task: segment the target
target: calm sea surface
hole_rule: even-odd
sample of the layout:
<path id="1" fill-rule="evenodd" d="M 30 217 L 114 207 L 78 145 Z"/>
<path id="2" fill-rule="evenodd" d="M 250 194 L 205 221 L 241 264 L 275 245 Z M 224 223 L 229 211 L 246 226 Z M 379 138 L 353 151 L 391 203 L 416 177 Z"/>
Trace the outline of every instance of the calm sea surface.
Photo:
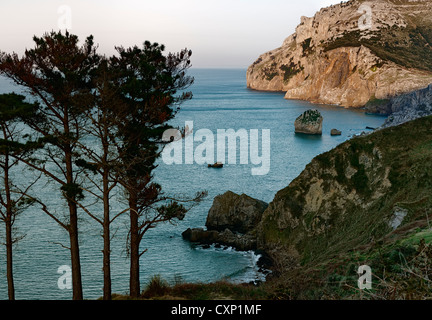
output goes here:
<path id="1" fill-rule="evenodd" d="M 166 194 L 193 196 L 197 191 L 208 190 L 208 198 L 189 212 L 185 220 L 175 225 L 161 225 L 147 234 L 142 242 L 142 249 L 149 249 L 141 258 L 141 281 L 143 286 L 154 275 L 160 275 L 169 281 L 209 282 L 225 278 L 234 281 L 250 281 L 262 279 L 255 264 L 257 257 L 251 252 L 238 252 L 229 248 L 216 248 L 204 249 L 184 241 L 180 234 L 188 228 L 204 227 L 208 211 L 215 196 L 230 190 L 239 194 L 244 193 L 267 202 L 271 201 L 277 191 L 285 187 L 297 176 L 314 157 L 333 148 L 356 134 L 366 131 L 366 126 L 379 127 L 386 118 L 366 114 L 358 110 L 348 110 L 333 106 L 313 105 L 306 102 L 285 100 L 282 93 L 255 92 L 246 88 L 245 70 L 227 70 L 199 69 L 190 71 L 195 77 L 195 83 L 190 89 L 195 97 L 183 105 L 173 124 L 183 127 L 186 121 L 193 121 L 195 132 L 200 129 L 209 129 L 216 135 L 218 129 L 246 129 L 249 134 L 252 129 L 262 130 L 271 129 L 270 173 L 263 176 L 253 176 L 251 170 L 255 165 L 230 164 L 220 170 L 208 169 L 206 165 L 188 164 L 167 166 L 161 160 L 154 177 L 163 187 Z M 16 224 L 17 234 L 26 236 L 15 246 L 14 259 L 16 295 L 17 299 L 71 299 L 72 291 L 58 288 L 58 267 L 70 264 L 68 251 L 59 244 L 68 245 L 66 233 L 52 220 L 35 207 L 22 214 Z M 101 227 L 82 213 L 81 220 L 81 253 L 84 295 L 87 300 L 102 296 L 102 246 Z M 112 244 L 112 272 L 113 292 L 124 293 L 128 292 L 129 264 L 125 248 L 128 218 L 124 216 L 113 225 L 115 234 Z M 294 121 L 301 113 L 310 108 L 317 108 L 324 117 L 323 137 L 297 136 L 294 132 Z M 67 212 L 67 208 L 59 196 L 55 187 L 40 182 L 34 192 L 48 202 L 60 215 Z M 7 299 L 5 248 L 0 246 L 0 299 Z M 0 77 L 0 94 L 20 90 Z M 125 209 L 121 193 L 113 198 L 113 210 Z M 15 180 L 23 183 L 32 179 L 32 175 L 17 172 Z M 330 137 L 330 131 L 333 127 L 343 131 L 342 136 Z M 4 225 L 0 225 L 0 241 L 4 241 Z M 97 204 L 92 207 L 93 212 L 99 212 L 101 207 Z M 202 143 L 196 142 L 193 149 L 184 152 L 191 152 Z"/>

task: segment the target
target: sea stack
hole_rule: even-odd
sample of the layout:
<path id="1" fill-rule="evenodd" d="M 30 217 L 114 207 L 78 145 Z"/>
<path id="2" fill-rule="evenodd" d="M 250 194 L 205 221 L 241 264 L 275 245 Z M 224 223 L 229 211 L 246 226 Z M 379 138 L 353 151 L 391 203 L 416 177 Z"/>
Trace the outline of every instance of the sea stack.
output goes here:
<path id="1" fill-rule="evenodd" d="M 313 135 L 322 135 L 322 130 L 323 118 L 318 110 L 308 110 L 298 117 L 295 122 L 295 132 L 298 133 Z"/>

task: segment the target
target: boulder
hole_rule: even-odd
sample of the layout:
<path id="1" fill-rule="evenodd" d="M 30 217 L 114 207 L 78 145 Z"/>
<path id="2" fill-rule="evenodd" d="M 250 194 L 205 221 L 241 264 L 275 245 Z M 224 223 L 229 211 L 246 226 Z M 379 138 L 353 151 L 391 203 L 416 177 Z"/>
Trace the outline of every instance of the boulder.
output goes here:
<path id="1" fill-rule="evenodd" d="M 205 245 L 216 244 L 228 246 L 236 248 L 237 250 L 244 251 L 255 250 L 257 247 L 257 240 L 255 235 L 249 234 L 245 235 L 243 234 L 235 233 L 228 229 L 226 229 L 222 232 L 214 231 L 207 231 L 201 228 L 194 229 L 188 229 L 184 232 L 182 234 L 183 239 L 191 242 Z"/>
<path id="2" fill-rule="evenodd" d="M 338 136 L 342 135 L 342 132 L 341 131 L 336 129 L 332 129 L 331 132 L 331 136 Z"/>
<path id="3" fill-rule="evenodd" d="M 201 228 L 190 229 L 190 228 L 185 231 L 182 234 L 183 239 L 187 240 L 191 242 L 196 242 L 204 244 L 210 244 L 214 243 L 217 239 L 219 233 L 216 231 L 207 231 Z"/>
<path id="4" fill-rule="evenodd" d="M 201 228 L 189 229 L 182 233 L 182 237 L 188 241 L 205 245 L 216 244 L 230 246 L 242 251 L 255 250 L 257 246 L 256 228 L 261 221 L 263 213 L 267 209 L 268 204 L 264 202 L 250 197 L 244 194 L 239 195 L 229 191 L 224 194 L 215 197 L 212 207 L 209 211 L 206 223 L 207 231 Z"/>
<path id="5" fill-rule="evenodd" d="M 295 132 L 298 133 L 314 135 L 322 135 L 323 118 L 318 110 L 308 110 L 298 117 L 295 122 Z"/>
<path id="6" fill-rule="evenodd" d="M 262 201 L 250 197 L 244 194 L 239 195 L 229 191 L 224 194 L 215 197 L 213 204 L 209 211 L 206 223 L 207 230 L 215 230 L 221 232 L 226 229 L 243 234 L 247 233 L 255 228 L 260 221 L 263 213 L 268 206 L 268 204 Z"/>

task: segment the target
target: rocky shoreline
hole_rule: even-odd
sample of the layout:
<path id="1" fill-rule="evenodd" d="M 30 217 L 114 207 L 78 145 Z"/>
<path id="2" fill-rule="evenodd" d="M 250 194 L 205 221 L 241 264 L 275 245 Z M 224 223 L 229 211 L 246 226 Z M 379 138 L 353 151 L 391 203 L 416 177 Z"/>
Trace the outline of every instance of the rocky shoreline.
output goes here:
<path id="1" fill-rule="evenodd" d="M 207 245 L 216 243 L 222 245 L 231 246 L 241 251 L 257 250 L 256 229 L 268 204 L 264 202 L 250 197 L 244 194 L 239 195 L 227 190 L 227 192 L 214 198 L 213 204 L 209 211 L 206 222 L 206 230 L 202 228 L 189 229 L 182 233 L 183 239 L 193 242 Z"/>
<path id="2" fill-rule="evenodd" d="M 209 248 L 213 245 L 226 248 L 230 247 L 238 251 L 252 251 L 259 256 L 257 263 L 261 274 L 268 275 L 273 264 L 268 254 L 264 251 L 258 248 L 257 235 L 257 229 L 264 212 L 269 207 L 267 203 L 257 199 L 252 198 L 244 194 L 239 195 L 227 190 L 227 192 L 215 198 L 207 216 L 206 229 L 202 228 L 189 228 L 182 233 L 183 239 L 192 243 L 201 245 L 205 248 Z"/>
<path id="3" fill-rule="evenodd" d="M 432 85 L 429 85 L 428 87 L 392 98 L 384 101 L 380 104 L 371 106 L 372 105 L 366 105 L 366 111 L 385 115 L 389 115 L 381 128 L 385 128 L 399 125 L 406 122 L 415 120 L 422 117 L 432 115 Z"/>
<path id="4" fill-rule="evenodd" d="M 256 238 L 252 235 L 248 235 L 236 233 L 232 232 L 229 228 L 222 232 L 205 230 L 202 228 L 196 228 L 192 229 L 188 229 L 182 233 L 183 240 L 184 239 L 194 243 L 199 243 L 199 244 L 208 246 L 213 244 L 217 244 L 223 246 L 232 247 L 240 251 L 253 251 L 257 249 L 257 243 Z"/>

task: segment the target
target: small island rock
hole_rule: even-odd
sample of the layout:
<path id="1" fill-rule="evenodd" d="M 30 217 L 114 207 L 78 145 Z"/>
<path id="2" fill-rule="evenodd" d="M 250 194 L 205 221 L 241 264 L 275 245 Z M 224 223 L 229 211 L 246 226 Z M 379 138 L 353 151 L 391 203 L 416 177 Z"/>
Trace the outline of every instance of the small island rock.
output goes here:
<path id="1" fill-rule="evenodd" d="M 340 130 L 336 129 L 332 129 L 331 132 L 331 136 L 338 136 L 342 135 L 342 132 Z"/>
<path id="2" fill-rule="evenodd" d="M 308 110 L 298 117 L 295 122 L 295 132 L 298 133 L 314 135 L 322 135 L 323 118 L 318 110 Z"/>

